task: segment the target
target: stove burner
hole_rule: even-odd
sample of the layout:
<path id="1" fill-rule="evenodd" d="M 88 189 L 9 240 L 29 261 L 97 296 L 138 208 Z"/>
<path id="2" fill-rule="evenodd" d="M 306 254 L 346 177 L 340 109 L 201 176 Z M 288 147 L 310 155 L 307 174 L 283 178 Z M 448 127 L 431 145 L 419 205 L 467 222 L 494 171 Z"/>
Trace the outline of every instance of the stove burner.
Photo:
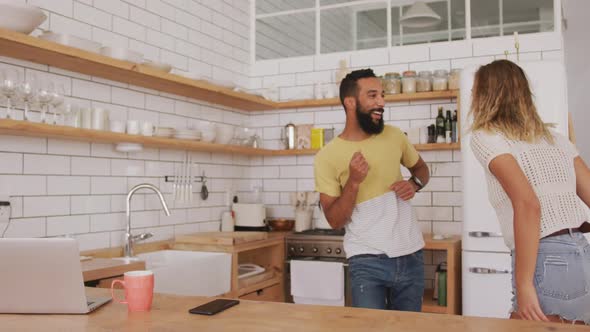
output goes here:
<path id="1" fill-rule="evenodd" d="M 303 231 L 299 232 L 295 232 L 294 234 L 309 235 L 324 235 L 343 236 L 345 233 L 345 229 L 310 229 Z"/>

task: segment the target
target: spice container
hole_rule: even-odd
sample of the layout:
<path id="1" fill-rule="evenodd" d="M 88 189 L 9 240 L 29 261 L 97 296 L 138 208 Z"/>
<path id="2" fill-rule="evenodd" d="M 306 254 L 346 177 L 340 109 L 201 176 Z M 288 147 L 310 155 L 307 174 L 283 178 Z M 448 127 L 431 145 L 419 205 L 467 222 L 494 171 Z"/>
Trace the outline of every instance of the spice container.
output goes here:
<path id="1" fill-rule="evenodd" d="M 432 75 L 430 71 L 420 71 L 418 77 L 416 81 L 416 91 L 419 92 L 425 92 L 432 91 Z"/>
<path id="2" fill-rule="evenodd" d="M 401 79 L 399 73 L 395 72 L 389 72 L 391 73 L 386 73 L 383 80 L 383 87 L 386 94 L 397 94 L 401 93 Z"/>
<path id="3" fill-rule="evenodd" d="M 440 91 L 447 90 L 448 88 L 448 75 L 447 71 L 443 69 L 444 70 L 437 70 L 434 72 L 433 83 L 433 91 Z"/>
<path id="4" fill-rule="evenodd" d="M 406 71 L 403 73 L 402 82 L 402 87 L 403 93 L 415 93 L 416 91 L 416 72 L 414 71 Z"/>
<path id="5" fill-rule="evenodd" d="M 450 75 L 449 74 L 448 84 L 448 88 L 451 90 L 455 90 L 459 89 L 460 83 L 460 79 L 461 69 L 452 69 Z"/>

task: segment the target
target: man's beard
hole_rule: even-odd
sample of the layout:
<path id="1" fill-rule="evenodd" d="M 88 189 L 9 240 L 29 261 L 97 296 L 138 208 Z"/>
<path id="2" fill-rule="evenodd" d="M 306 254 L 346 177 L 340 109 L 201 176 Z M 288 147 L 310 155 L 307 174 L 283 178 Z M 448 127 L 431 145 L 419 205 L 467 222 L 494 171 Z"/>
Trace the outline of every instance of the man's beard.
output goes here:
<path id="1" fill-rule="evenodd" d="M 383 108 L 376 108 L 371 110 L 367 113 L 362 112 L 359 104 L 357 100 L 357 105 L 356 110 L 357 120 L 359 125 L 364 132 L 371 135 L 375 134 L 379 134 L 384 130 L 384 126 L 383 115 L 376 124 L 370 115 L 374 112 L 381 112 L 382 116 L 384 111 Z"/>

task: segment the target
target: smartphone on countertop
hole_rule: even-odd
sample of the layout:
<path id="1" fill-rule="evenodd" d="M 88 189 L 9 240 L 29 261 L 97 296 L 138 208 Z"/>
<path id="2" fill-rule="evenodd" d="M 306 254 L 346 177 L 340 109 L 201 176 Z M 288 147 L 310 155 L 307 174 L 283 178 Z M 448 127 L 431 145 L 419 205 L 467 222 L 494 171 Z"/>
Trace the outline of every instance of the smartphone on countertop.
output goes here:
<path id="1" fill-rule="evenodd" d="M 218 313 L 238 304 L 239 304 L 239 300 L 227 299 L 216 299 L 212 301 L 201 305 L 196 307 L 189 310 L 189 313 L 193 314 L 212 315 Z"/>

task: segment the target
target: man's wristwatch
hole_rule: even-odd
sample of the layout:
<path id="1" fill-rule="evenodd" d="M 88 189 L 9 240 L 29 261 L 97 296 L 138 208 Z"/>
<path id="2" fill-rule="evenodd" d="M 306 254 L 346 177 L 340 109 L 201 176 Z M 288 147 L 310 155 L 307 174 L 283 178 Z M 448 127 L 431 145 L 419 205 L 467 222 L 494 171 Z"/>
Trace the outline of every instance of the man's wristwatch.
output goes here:
<path id="1" fill-rule="evenodd" d="M 416 191 L 417 192 L 421 190 L 424 186 L 423 184 L 418 177 L 416 177 L 413 175 L 412 175 L 409 180 L 415 183 L 418 188 Z"/>

